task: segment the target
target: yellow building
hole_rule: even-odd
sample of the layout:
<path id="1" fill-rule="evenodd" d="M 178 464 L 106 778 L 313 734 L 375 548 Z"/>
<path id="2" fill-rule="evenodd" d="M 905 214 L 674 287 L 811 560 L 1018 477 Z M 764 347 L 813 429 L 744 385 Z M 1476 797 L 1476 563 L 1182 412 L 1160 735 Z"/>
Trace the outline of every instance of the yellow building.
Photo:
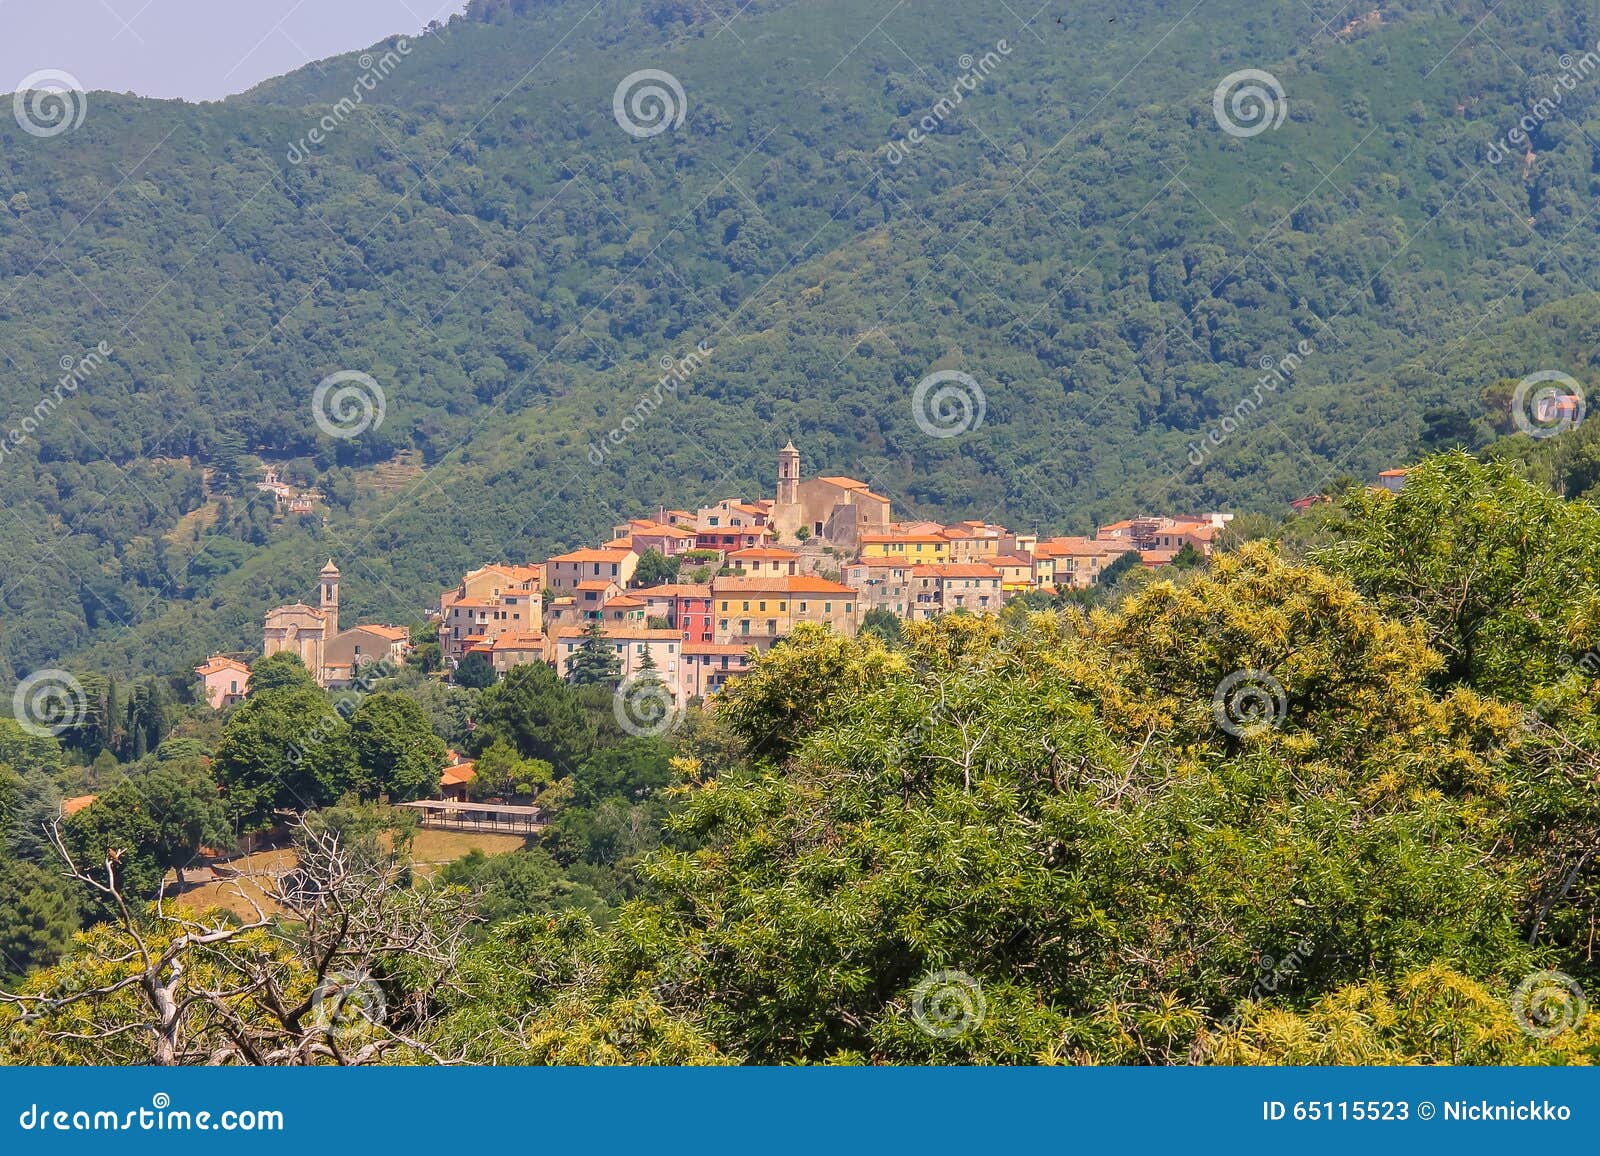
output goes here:
<path id="1" fill-rule="evenodd" d="M 805 621 L 825 625 L 839 633 L 852 636 L 857 632 L 859 592 L 852 587 L 813 576 L 717 578 L 712 583 L 714 642 L 765 646 L 792 633 L 795 626 Z"/>
<path id="2" fill-rule="evenodd" d="M 950 540 L 942 533 L 912 533 L 908 534 L 866 534 L 860 538 L 860 560 L 865 561 L 893 561 L 916 565 L 945 563 L 950 560 Z"/>

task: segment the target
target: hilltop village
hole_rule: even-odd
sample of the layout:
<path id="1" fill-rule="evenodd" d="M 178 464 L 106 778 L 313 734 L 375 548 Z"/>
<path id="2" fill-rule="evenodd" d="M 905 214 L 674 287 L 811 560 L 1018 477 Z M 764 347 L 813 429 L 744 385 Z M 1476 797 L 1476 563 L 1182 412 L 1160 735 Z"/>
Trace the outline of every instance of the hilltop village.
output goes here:
<path id="1" fill-rule="evenodd" d="M 617 654 L 625 681 L 650 668 L 666 681 L 681 702 L 707 697 L 749 669 L 752 659 L 808 621 L 853 636 L 873 610 L 917 621 L 956 611 L 996 612 L 1018 594 L 1088 588 L 1130 552 L 1147 569 L 1168 565 L 1184 550 L 1206 557 L 1231 515 L 1135 517 L 1098 528 L 1092 537 L 1047 537 L 977 520 L 950 524 L 895 520 L 889 499 L 858 479 L 840 476 L 804 477 L 800 451 L 790 442 L 779 452 L 773 498 L 728 497 L 694 511 L 665 507 L 612 528 L 612 539 L 531 565 L 489 563 L 471 571 L 440 596 L 435 612 L 443 663 L 451 671 L 478 655 L 499 673 L 521 664 L 544 662 L 568 676 L 572 659 L 591 634 L 599 633 Z M 349 686 L 362 665 L 402 661 L 412 642 L 409 629 L 380 623 L 342 627 L 339 610 L 341 574 L 331 558 L 320 573 L 317 603 L 278 606 L 265 614 L 262 654 L 293 650 L 324 688 Z M 197 669 L 208 700 L 220 707 L 243 696 L 249 669 L 239 660 L 218 654 Z"/>

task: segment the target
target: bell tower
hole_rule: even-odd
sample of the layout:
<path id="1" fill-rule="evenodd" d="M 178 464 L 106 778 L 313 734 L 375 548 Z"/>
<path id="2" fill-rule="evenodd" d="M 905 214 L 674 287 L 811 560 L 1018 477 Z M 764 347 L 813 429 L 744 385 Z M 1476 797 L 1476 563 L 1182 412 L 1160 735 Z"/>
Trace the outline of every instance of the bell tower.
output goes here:
<path id="1" fill-rule="evenodd" d="M 340 572 L 330 557 L 327 563 L 319 573 L 320 591 L 319 606 L 326 618 L 325 639 L 330 640 L 339 633 L 338 621 Z"/>
<path id="2" fill-rule="evenodd" d="M 798 490 L 800 475 L 801 454 L 790 440 L 779 453 L 776 504 L 780 507 L 792 507 L 798 503 Z"/>

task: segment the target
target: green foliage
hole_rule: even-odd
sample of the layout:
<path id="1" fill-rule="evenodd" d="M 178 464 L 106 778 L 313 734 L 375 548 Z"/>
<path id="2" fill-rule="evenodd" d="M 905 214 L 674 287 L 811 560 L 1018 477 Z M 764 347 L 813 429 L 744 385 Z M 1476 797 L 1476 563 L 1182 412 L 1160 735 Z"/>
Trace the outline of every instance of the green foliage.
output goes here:
<path id="1" fill-rule="evenodd" d="M 501 740 L 517 750 L 524 758 L 539 759 L 554 765 L 559 773 L 568 773 L 585 759 L 594 746 L 594 727 L 576 701 L 573 692 L 553 670 L 541 663 L 513 667 L 502 681 L 482 693 L 477 724 L 471 736 L 470 747 L 479 753 Z"/>
<path id="2" fill-rule="evenodd" d="M 273 825 L 275 811 L 301 812 L 333 803 L 357 782 L 359 772 L 347 722 L 336 712 L 320 689 L 293 687 L 253 692 L 229 719 L 211 767 L 222 787 L 229 816 L 241 832 L 264 830 Z"/>
<path id="3" fill-rule="evenodd" d="M 233 837 L 215 779 L 202 765 L 159 762 L 142 773 L 137 772 L 99 796 L 94 803 L 71 818 L 65 831 L 78 864 L 100 876 L 102 866 L 112 856 L 114 877 L 134 903 L 156 900 L 165 873 L 175 869 L 181 882 L 183 870 L 194 863 L 202 846 L 228 847 Z M 105 897 L 85 894 L 84 901 L 104 907 Z"/>
<path id="4" fill-rule="evenodd" d="M 452 677 L 456 685 L 471 689 L 482 689 L 493 685 L 498 679 L 498 674 L 489 659 L 480 652 L 473 652 L 466 655 L 459 663 Z"/>
<path id="5" fill-rule="evenodd" d="M 903 626 L 898 616 L 883 608 L 874 608 L 867 611 L 863 617 L 860 628 L 862 633 L 874 635 L 886 646 L 891 647 L 901 642 L 904 636 Z"/>
<path id="6" fill-rule="evenodd" d="M 593 889 L 568 877 L 554 859 L 540 847 L 490 857 L 477 850 L 444 867 L 439 876 L 440 883 L 465 887 L 477 894 L 477 910 L 490 925 L 525 915 L 550 915 L 562 910 L 575 909 L 597 919 L 603 918 L 609 909 Z"/>
<path id="7" fill-rule="evenodd" d="M 546 760 L 521 757 L 514 746 L 500 738 L 479 753 L 475 761 L 475 777 L 468 786 L 474 798 L 507 797 L 530 797 L 550 785 L 555 779 L 554 767 Z"/>
<path id="8" fill-rule="evenodd" d="M 78 909 L 73 893 L 59 874 L 28 861 L 0 858 L 0 982 L 13 985 L 33 968 L 53 964 L 67 949 L 79 925 Z"/>
<path id="9" fill-rule="evenodd" d="M 9 365 L 0 412 L 28 414 L 67 356 L 105 337 L 101 305 L 139 323 L 0 473 L 0 554 L 29 558 L 0 627 L 8 677 L 70 655 L 86 670 L 176 670 L 214 648 L 254 644 L 262 610 L 315 590 L 316 550 L 384 527 L 371 580 L 346 585 L 345 620 L 400 620 L 510 542 L 529 559 L 602 537 L 622 512 L 767 488 L 783 431 L 802 431 L 808 471 L 869 476 L 904 509 L 1074 533 L 1162 495 L 1167 508 L 1277 511 L 1335 470 L 1365 477 L 1435 440 L 1490 423 L 1485 388 L 1545 366 L 1585 372 L 1598 253 L 1576 229 L 1589 198 L 1593 95 L 1574 92 L 1537 136 L 1538 171 L 1481 164 L 1486 125 L 1515 125 L 1572 44 L 1593 42 L 1592 14 L 1564 0 L 1545 18 L 1501 5 L 1462 43 L 1459 0 L 1395 0 L 1373 37 L 1329 36 L 1323 12 L 1223 0 L 1152 55 L 1141 29 L 1184 18 L 1180 0 L 1148 0 L 1135 20 L 1070 6 L 1042 42 L 1001 6 L 911 2 L 888 14 L 865 0 L 761 1 L 739 12 L 749 50 L 730 55 L 710 8 L 639 0 L 481 5 L 414 49 L 351 122 L 293 165 L 284 153 L 363 70 L 352 53 L 223 103 L 187 105 L 105 93 L 80 131 L 44 142 L 0 124 L 10 165 L 0 184 L 0 263 L 27 274 L 22 306 L 0 322 Z M 610 112 L 615 59 L 647 58 L 694 89 L 683 128 L 642 142 L 618 130 Z M 1209 89 L 1228 53 L 1287 78 L 1291 114 L 1277 130 L 1243 142 L 1215 127 Z M 990 400 L 983 426 L 958 440 L 922 436 L 904 399 L 944 359 L 979 378 Z M 383 425 L 352 441 L 327 438 L 314 425 L 307 391 L 336 367 L 371 371 L 389 398 Z M 663 419 L 590 470 L 586 456 L 661 377 L 660 360 L 714 336 L 715 351 Z M 1004 37 L 1011 49 L 963 104 L 898 166 L 884 154 L 946 94 L 951 77 L 908 65 L 988 52 Z M 1253 418 L 1197 466 L 1188 455 L 1252 390 L 1262 363 L 1305 340 L 1316 350 Z M 330 500 L 313 518 L 282 517 L 254 487 L 255 455 L 315 477 Z M 361 259 L 329 269 L 329 237 L 358 238 Z M 664 283 L 650 252 L 669 236 L 678 282 Z M 1057 110 L 1093 108 L 1097 127 L 1066 126 Z M 159 144 L 163 173 L 124 179 Z M 517 82 L 557 40 L 533 87 Z M 52 527 L 42 556 L 24 527 Z M 431 486 L 393 485 L 426 465 Z"/>
<path id="10" fill-rule="evenodd" d="M 1428 642 L 1446 659 L 1442 678 L 1529 702 L 1532 689 L 1556 680 L 1577 656 L 1600 643 L 1600 515 L 1586 503 L 1567 503 L 1542 487 L 1522 480 L 1505 464 L 1481 464 L 1460 452 L 1431 459 L 1409 473 L 1399 494 L 1354 490 L 1342 502 L 1344 516 L 1335 524 L 1342 541 L 1315 554 L 1322 563 L 1344 573 L 1388 615 L 1423 626 Z"/>
<path id="11" fill-rule="evenodd" d="M 568 661 L 566 673 L 569 681 L 575 686 L 615 686 L 621 679 L 622 661 L 613 644 L 608 641 L 599 621 L 591 621 L 583 641 Z"/>
<path id="12" fill-rule="evenodd" d="M 247 694 L 253 695 L 263 691 L 294 689 L 315 689 L 317 684 L 312 674 L 305 666 L 298 654 L 290 651 L 280 651 L 257 660 L 251 668 L 247 684 Z"/>
<path id="13" fill-rule="evenodd" d="M 649 548 L 640 555 L 632 581 L 636 587 L 649 587 L 677 581 L 682 562 L 682 556 L 667 557 L 654 548 Z"/>
<path id="14" fill-rule="evenodd" d="M 446 744 L 432 732 L 426 713 L 413 701 L 398 694 L 379 691 L 364 698 L 349 719 L 351 746 L 362 773 L 357 790 L 366 799 L 382 795 L 395 804 L 433 796 L 438 790 L 440 773 L 447 761 Z"/>
<path id="15" fill-rule="evenodd" d="M 1344 578 L 1254 544 L 1174 581 L 1157 581 L 1117 611 L 1047 612 L 1000 625 L 977 615 L 909 625 L 903 651 L 802 630 L 717 699 L 716 714 L 743 746 L 743 759 L 710 774 L 689 758 L 671 843 L 645 856 L 648 891 L 599 932 L 571 922 L 510 926 L 484 946 L 505 991 L 461 1011 L 455 1032 L 505 1016 L 569 1016 L 565 1039 L 588 1039 L 622 1004 L 657 1007 L 708 1058 L 769 1062 L 1329 1062 L 1351 1060 L 1544 1062 L 1595 1057 L 1592 1030 L 1551 1048 L 1514 1036 L 1494 1002 L 1540 965 L 1589 976 L 1582 931 L 1597 905 L 1591 881 L 1563 887 L 1596 821 L 1584 770 L 1551 779 L 1551 758 L 1600 760 L 1600 726 L 1585 732 L 1561 714 L 1562 737 L 1525 729 L 1519 711 L 1469 688 L 1436 686 L 1445 659 L 1428 647 L 1426 625 L 1388 620 Z M 1367 1041 L 1338 1035 L 1336 1014 L 1378 976 L 1409 999 L 1401 1030 L 1375 1019 Z M 1278 685 L 1282 703 L 1261 728 L 1225 726 L 1218 688 L 1241 670 Z M 920 1030 L 914 1012 L 930 985 L 950 987 L 984 1012 L 949 1034 Z M 1497 1033 L 1463 1052 L 1434 1029 L 1451 1021 Z M 583 816 L 620 834 L 620 798 Z M 1492 505 L 1499 478 L 1477 479 L 1470 500 Z M 578 970 L 551 969 L 558 943 Z M 1552 713 L 1593 709 L 1568 699 Z"/>

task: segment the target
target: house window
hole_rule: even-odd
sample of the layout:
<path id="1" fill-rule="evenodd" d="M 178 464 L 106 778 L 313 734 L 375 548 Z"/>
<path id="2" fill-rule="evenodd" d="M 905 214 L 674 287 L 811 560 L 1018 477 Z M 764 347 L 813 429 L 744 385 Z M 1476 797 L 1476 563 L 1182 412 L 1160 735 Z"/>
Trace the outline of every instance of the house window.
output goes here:
<path id="1" fill-rule="evenodd" d="M 743 619 L 740 624 L 740 630 L 741 634 L 748 635 L 750 632 L 750 621 L 747 619 Z"/>
<path id="2" fill-rule="evenodd" d="M 831 613 L 831 602 L 824 602 L 824 613 Z"/>
<path id="3" fill-rule="evenodd" d="M 776 628 L 777 624 L 776 620 L 769 619 L 767 622 L 767 632 L 770 634 L 776 634 L 777 632 Z"/>
<path id="4" fill-rule="evenodd" d="M 764 600 L 759 603 L 759 610 L 763 612 L 767 611 L 767 604 Z"/>

